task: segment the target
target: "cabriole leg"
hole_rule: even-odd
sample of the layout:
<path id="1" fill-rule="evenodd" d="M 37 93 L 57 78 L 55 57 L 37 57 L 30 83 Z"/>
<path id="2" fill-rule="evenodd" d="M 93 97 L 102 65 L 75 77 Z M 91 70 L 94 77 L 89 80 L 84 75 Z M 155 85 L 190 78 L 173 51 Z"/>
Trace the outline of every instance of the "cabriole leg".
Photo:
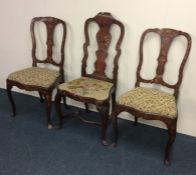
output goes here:
<path id="1" fill-rule="evenodd" d="M 62 115 L 60 102 L 61 100 L 61 95 L 57 93 L 55 99 L 55 106 L 57 114 L 58 120 L 59 121 L 58 124 L 59 122 L 58 127 L 59 129 L 62 128 L 63 124 L 63 116 Z"/>
<path id="2" fill-rule="evenodd" d="M 8 79 L 7 82 L 7 87 L 6 88 L 8 97 L 10 101 L 12 109 L 12 116 L 15 116 L 16 114 L 16 109 L 15 105 L 11 91 L 11 90 L 13 86 L 11 83 L 9 83 Z"/>
<path id="3" fill-rule="evenodd" d="M 134 117 L 134 121 L 133 125 L 136 126 L 137 126 L 138 122 L 138 118 L 136 117 Z"/>
<path id="4" fill-rule="evenodd" d="M 52 128 L 51 117 L 51 110 L 52 106 L 51 95 L 52 97 L 51 93 L 43 95 L 45 96 L 46 107 L 47 119 L 47 123 L 48 129 L 51 129 Z"/>
<path id="5" fill-rule="evenodd" d="M 108 145 L 106 137 L 106 133 L 108 124 L 109 114 L 109 102 L 108 102 L 106 103 L 105 103 L 101 105 L 97 105 L 97 110 L 98 110 L 101 117 L 101 141 L 103 145 Z"/>
<path id="6" fill-rule="evenodd" d="M 89 112 L 88 103 L 83 103 L 85 104 L 85 108 L 87 113 Z"/>
<path id="7" fill-rule="evenodd" d="M 166 124 L 168 128 L 168 140 L 165 150 L 165 156 L 164 161 L 165 165 L 170 165 L 171 161 L 170 163 L 170 156 L 171 148 L 176 137 L 176 122 L 177 124 L 176 120 L 173 120 L 171 123 L 167 124 Z"/>
<path id="8" fill-rule="evenodd" d="M 112 116 L 112 122 L 113 134 L 114 140 L 113 147 L 116 147 L 118 139 L 118 130 L 117 115 L 118 115 L 116 111 L 114 110 L 113 109 Z"/>
<path id="9" fill-rule="evenodd" d="M 70 108 L 68 107 L 66 97 L 63 97 L 63 102 L 66 109 Z"/>
<path id="10" fill-rule="evenodd" d="M 40 97 L 40 102 L 43 103 L 44 101 L 44 100 L 43 96 L 41 92 L 38 92 Z"/>

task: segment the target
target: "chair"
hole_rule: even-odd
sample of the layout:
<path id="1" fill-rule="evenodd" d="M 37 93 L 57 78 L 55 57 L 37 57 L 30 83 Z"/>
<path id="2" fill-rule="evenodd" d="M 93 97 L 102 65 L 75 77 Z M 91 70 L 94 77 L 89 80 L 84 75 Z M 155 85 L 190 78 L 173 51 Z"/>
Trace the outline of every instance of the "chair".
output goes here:
<path id="1" fill-rule="evenodd" d="M 32 67 L 26 68 L 12 73 L 8 75 L 7 82 L 7 93 L 12 106 L 13 116 L 17 115 L 16 114 L 16 109 L 15 105 L 11 91 L 12 87 L 15 86 L 21 89 L 24 89 L 28 91 L 38 91 L 40 98 L 41 102 L 45 101 L 46 105 L 47 117 L 47 124 L 48 128 L 52 128 L 52 125 L 50 117 L 51 111 L 52 101 L 51 101 L 53 89 L 60 83 L 64 82 L 64 49 L 66 34 L 66 26 L 65 22 L 59 19 L 52 17 L 36 17 L 32 19 L 30 29 L 31 27 L 32 47 Z M 39 38 L 43 38 L 43 31 L 41 25 L 46 27 L 46 46 L 41 45 L 41 48 L 46 48 L 46 50 L 41 50 L 42 52 L 46 53 L 46 57 L 42 58 L 42 59 L 37 57 L 38 52 L 40 44 L 39 44 L 42 40 Z M 63 30 L 62 34 L 62 38 L 60 44 L 59 55 L 56 48 L 54 48 L 54 44 L 56 44 L 55 31 L 58 26 L 62 26 Z M 52 65 L 58 69 L 52 69 Z M 60 60 L 57 62 L 56 60 Z"/>
<path id="2" fill-rule="evenodd" d="M 57 94 L 55 100 L 56 107 L 59 120 L 59 128 L 62 128 L 63 124 L 63 118 L 60 106 L 60 102 L 62 97 L 68 97 L 77 101 L 84 102 L 87 112 L 88 110 L 88 104 L 94 104 L 99 113 L 101 117 L 101 139 L 103 144 L 107 144 L 106 139 L 106 131 L 108 123 L 109 111 L 110 103 L 110 99 L 115 100 L 115 95 L 117 79 L 118 67 L 118 63 L 119 57 L 121 53 L 120 46 L 123 38 L 124 32 L 124 28 L 122 23 L 118 21 L 109 13 L 98 13 L 94 18 L 90 18 L 86 20 L 84 29 L 85 37 L 85 42 L 83 46 L 84 56 L 82 60 L 81 77 L 66 83 L 60 84 L 57 89 Z M 120 30 L 120 34 L 117 40 L 115 47 L 115 54 L 111 65 L 106 64 L 106 58 L 110 56 L 109 49 L 108 49 L 111 43 L 112 38 L 111 29 L 113 25 L 118 27 Z M 91 24 L 97 24 L 99 28 L 94 41 L 96 42 L 98 47 L 95 53 L 96 56 L 89 56 L 89 50 L 95 45 L 93 41 L 91 44 L 91 30 L 94 26 Z M 90 74 L 87 70 L 89 61 L 93 61 L 94 57 L 95 57 L 94 67 L 94 71 Z M 105 72 L 107 66 L 110 68 L 113 66 L 113 73 L 111 78 L 108 77 Z M 92 121 L 88 121 L 84 119 L 81 120 L 85 122 L 97 124 Z"/>
<path id="3" fill-rule="evenodd" d="M 180 31 L 164 28 L 166 29 L 148 29 L 142 34 L 140 42 L 140 57 L 136 75 L 137 75 L 135 86 L 135 88 L 126 92 L 118 97 L 117 102 L 116 100 L 115 108 L 112 113 L 113 126 L 114 136 L 114 147 L 117 143 L 118 136 L 117 115 L 122 112 L 127 112 L 133 115 L 135 120 L 134 124 L 137 125 L 137 119 L 140 117 L 147 120 L 159 120 L 165 123 L 168 129 L 168 141 L 165 149 L 164 162 L 166 165 L 170 165 L 170 160 L 169 156 L 171 148 L 176 136 L 176 132 L 177 116 L 178 116 L 177 109 L 177 101 L 179 90 L 182 80 L 183 74 L 183 70 L 189 54 L 191 47 L 191 37 L 187 33 Z M 178 77 L 176 84 L 170 84 L 165 81 L 163 76 L 165 71 L 165 65 L 167 61 L 169 48 L 174 39 L 179 36 L 187 40 L 187 47 L 183 58 L 179 68 Z M 152 34 L 154 33 L 160 35 L 160 50 L 158 58 L 158 62 L 156 70 L 156 76 L 152 79 L 145 79 L 141 76 L 141 72 L 143 63 L 143 48 L 144 42 L 146 38 L 151 36 L 150 33 Z M 162 88 L 160 90 L 161 85 L 170 89 L 174 91 L 171 93 Z M 153 87 L 145 86 L 143 84 L 149 84 L 154 85 Z"/>

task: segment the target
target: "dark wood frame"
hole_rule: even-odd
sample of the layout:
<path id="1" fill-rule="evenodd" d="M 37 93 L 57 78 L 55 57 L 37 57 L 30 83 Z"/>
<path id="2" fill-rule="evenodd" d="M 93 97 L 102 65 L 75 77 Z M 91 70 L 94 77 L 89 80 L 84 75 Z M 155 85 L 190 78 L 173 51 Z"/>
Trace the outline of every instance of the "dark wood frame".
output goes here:
<path id="1" fill-rule="evenodd" d="M 51 113 L 52 97 L 52 92 L 55 87 L 60 83 L 64 82 L 64 50 L 66 35 L 66 23 L 63 21 L 59 19 L 52 17 L 36 17 L 32 19 L 30 27 L 32 42 L 32 57 L 33 61 L 32 66 L 36 68 L 38 63 L 45 63 L 53 65 L 59 67 L 59 71 L 60 75 L 56 80 L 49 88 L 45 88 L 37 86 L 28 85 L 22 84 L 19 82 L 14 81 L 7 79 L 7 92 L 9 99 L 11 103 L 13 115 L 14 117 L 16 114 L 16 109 L 12 94 L 11 95 L 11 90 L 13 86 L 17 86 L 18 88 L 23 89 L 29 91 L 38 91 L 39 93 L 41 102 L 43 102 L 45 98 L 46 105 L 47 117 L 47 122 L 48 128 L 52 128 L 52 125 L 50 117 Z M 43 60 L 39 60 L 36 56 L 36 47 L 35 30 L 34 32 L 36 22 L 42 22 L 46 25 L 47 35 L 47 39 L 46 43 L 47 47 L 47 57 Z M 55 62 L 55 60 L 53 57 L 53 50 L 52 50 L 54 43 L 53 36 L 55 28 L 58 24 L 61 24 L 63 28 L 63 32 L 60 53 L 61 54 L 61 58 L 59 63 Z"/>
<path id="2" fill-rule="evenodd" d="M 116 87 L 118 70 L 118 62 L 121 52 L 120 47 L 124 34 L 124 27 L 122 23 L 117 20 L 109 13 L 98 13 L 94 18 L 90 18 L 86 20 L 84 28 L 85 38 L 85 42 L 83 46 L 84 56 L 82 60 L 82 69 L 81 73 L 83 77 L 88 77 L 105 81 L 112 83 L 113 85 L 112 89 L 107 99 L 103 101 L 98 101 L 93 98 L 87 98 L 80 96 L 74 94 L 63 90 L 58 89 L 55 101 L 57 111 L 59 120 L 59 127 L 62 128 L 63 124 L 63 118 L 60 106 L 60 102 L 62 97 L 68 97 L 77 101 L 84 102 L 87 112 L 88 110 L 88 103 L 96 105 L 96 108 L 100 114 L 101 118 L 101 139 L 103 144 L 105 145 L 107 144 L 106 139 L 106 133 L 108 122 L 109 115 L 110 99 L 112 99 L 112 104 L 114 104 L 115 98 Z M 87 74 L 86 70 L 88 55 L 88 48 L 90 44 L 89 38 L 89 34 L 88 32 L 89 26 L 92 22 L 97 23 L 99 27 L 99 31 L 97 33 L 96 37 L 98 44 L 98 49 L 96 52 L 95 70 L 92 74 Z M 110 46 L 111 38 L 110 29 L 112 25 L 117 25 L 120 29 L 120 35 L 117 41 L 115 49 L 116 50 L 116 54 L 113 61 L 114 66 L 113 69 L 113 77 L 109 79 L 105 73 L 106 64 L 105 60 L 107 57 L 109 44 Z M 89 123 L 95 123 L 89 121 L 83 120 Z"/>
<path id="3" fill-rule="evenodd" d="M 191 47 L 191 38 L 188 33 L 183 32 L 172 29 L 165 28 L 163 29 L 158 29 L 154 28 L 156 29 L 148 29 L 142 34 L 140 42 L 140 57 L 136 75 L 137 75 L 137 79 L 135 85 L 135 87 L 139 87 L 141 82 L 142 83 L 153 83 L 162 85 L 167 87 L 173 89 L 173 95 L 175 96 L 176 102 L 178 97 L 180 85 L 181 85 L 183 75 L 183 71 L 184 67 L 189 55 Z M 147 120 L 159 120 L 166 124 L 166 125 L 168 129 L 168 141 L 165 150 L 164 164 L 169 165 L 170 163 L 170 155 L 171 147 L 175 139 L 176 135 L 176 133 L 177 117 L 173 119 L 167 116 L 163 116 L 150 113 L 145 113 L 143 112 L 127 106 L 116 103 L 115 108 L 113 111 L 112 116 L 113 121 L 114 141 L 114 145 L 118 144 L 117 143 L 118 135 L 117 119 L 117 115 L 122 112 L 125 111 L 131 114 L 135 117 L 135 123 L 134 121 L 135 126 L 137 123 L 137 119 L 140 117 Z M 175 37 L 177 37 L 178 36 L 184 36 L 187 40 L 187 49 L 184 56 L 180 66 L 179 68 L 179 72 L 178 79 L 177 83 L 172 85 L 167 83 L 163 80 L 163 76 L 166 62 L 167 62 L 167 55 L 171 44 Z M 161 42 L 160 53 L 157 60 L 158 60 L 158 64 L 156 70 L 156 75 L 153 79 L 149 80 L 143 79 L 140 74 L 141 69 L 143 61 L 143 45 L 145 37 L 145 36 L 151 32 L 158 34 L 161 38 Z"/>

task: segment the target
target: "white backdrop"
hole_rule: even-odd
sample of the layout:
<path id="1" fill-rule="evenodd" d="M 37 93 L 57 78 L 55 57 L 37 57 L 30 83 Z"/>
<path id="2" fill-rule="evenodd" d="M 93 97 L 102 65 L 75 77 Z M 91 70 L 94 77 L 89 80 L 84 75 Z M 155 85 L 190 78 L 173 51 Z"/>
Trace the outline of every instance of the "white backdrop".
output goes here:
<path id="1" fill-rule="evenodd" d="M 192 48 L 187 65 L 186 65 L 184 77 L 181 88 L 178 105 L 179 109 L 178 132 L 194 136 L 196 136 L 196 97 L 195 93 L 196 85 L 196 48 L 195 44 L 196 40 L 196 24 L 195 20 L 196 12 L 195 10 L 196 4 L 195 0 L 136 0 L 100 0 L 96 1 L 90 0 L 36 0 L 31 1 L 25 0 L 0 0 L 0 18 L 1 22 L 0 33 L 0 87 L 5 89 L 5 81 L 9 73 L 15 70 L 23 68 L 31 65 L 31 49 L 30 26 L 30 20 L 36 16 L 52 16 L 66 20 L 68 27 L 68 33 L 66 43 L 65 54 L 66 58 L 65 65 L 65 72 L 66 80 L 71 80 L 80 76 L 80 69 L 83 52 L 82 45 L 84 41 L 83 32 L 83 26 L 86 19 L 95 15 L 99 12 L 111 12 L 113 16 L 125 24 L 125 37 L 122 46 L 122 53 L 119 64 L 119 71 L 117 96 L 124 92 L 130 88 L 134 87 L 135 79 L 135 73 L 138 60 L 139 39 L 143 31 L 148 28 L 172 28 L 188 32 L 192 38 Z M 160 127 L 164 127 L 163 123 L 139 120 L 142 122 Z M 182 52 L 176 47 L 171 55 Z M 131 120 L 133 118 L 125 113 L 120 116 L 126 118 L 129 116 Z M 170 69 L 170 76 L 175 74 Z M 148 70 L 149 68 L 153 65 L 148 65 Z M 17 91 L 21 91 L 17 89 L 13 89 Z M 34 95 L 36 93 L 28 93 Z M 77 102 L 73 104 L 79 105 Z"/>

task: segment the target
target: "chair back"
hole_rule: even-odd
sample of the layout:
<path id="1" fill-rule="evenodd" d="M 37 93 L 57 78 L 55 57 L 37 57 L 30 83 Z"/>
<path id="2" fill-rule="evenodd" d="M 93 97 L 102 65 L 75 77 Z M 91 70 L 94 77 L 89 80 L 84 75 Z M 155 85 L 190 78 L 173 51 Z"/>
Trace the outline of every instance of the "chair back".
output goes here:
<path id="1" fill-rule="evenodd" d="M 161 29 L 154 28 L 156 29 L 148 29 L 142 34 L 140 42 L 140 53 L 139 64 L 137 70 L 137 78 L 135 86 L 137 87 L 140 86 L 140 83 L 150 83 L 159 84 L 168 88 L 169 88 L 173 89 L 173 93 L 176 98 L 178 97 L 179 89 L 180 86 L 182 81 L 184 67 L 189 55 L 191 47 L 191 38 L 188 33 L 167 28 Z M 154 78 L 150 79 L 146 79 L 142 78 L 141 73 L 141 69 L 142 67 L 144 54 L 143 53 L 143 47 L 146 36 L 150 33 L 155 33 L 159 35 L 160 37 L 160 51 L 158 55 L 157 62 L 156 72 Z M 165 71 L 165 67 L 168 60 L 168 52 L 170 48 L 172 43 L 175 39 L 175 38 L 179 36 L 184 36 L 187 41 L 185 53 L 180 64 L 178 72 L 178 77 L 176 83 L 174 84 L 169 83 L 164 80 L 163 76 Z M 172 65 L 173 68 L 176 65 Z M 179 59 L 177 58 L 176 58 L 174 59 Z"/>
<path id="2" fill-rule="evenodd" d="M 102 80 L 111 82 L 115 85 L 116 83 L 118 71 L 118 62 L 121 52 L 120 47 L 124 34 L 124 27 L 122 23 L 114 18 L 110 13 L 98 13 L 94 18 L 90 18 L 86 20 L 84 29 L 85 37 L 85 42 L 83 46 L 84 54 L 84 56 L 82 60 L 82 76 L 86 76 Z M 98 26 L 98 31 L 96 34 L 96 39 L 94 40 L 97 44 L 96 52 L 95 50 L 94 58 L 90 58 L 89 53 L 89 48 L 92 44 L 93 45 L 90 41 L 90 37 L 91 37 L 90 33 L 91 25 L 92 23 L 96 23 Z M 111 45 L 112 37 L 111 27 L 115 25 L 118 26 L 120 33 L 119 31 L 119 36 L 118 36 L 114 45 L 115 50 L 115 54 L 113 54 L 112 59 L 112 64 L 108 65 L 106 63 L 107 57 L 108 59 L 110 55 L 111 57 L 109 46 Z M 92 73 L 87 73 L 88 58 L 89 59 L 95 60 L 94 63 L 94 69 Z M 108 67 L 112 69 L 112 73 L 111 77 L 108 77 L 105 72 Z"/>
<path id="3" fill-rule="evenodd" d="M 38 66 L 38 63 L 44 63 L 49 64 L 55 66 L 59 68 L 59 71 L 62 77 L 64 77 L 64 50 L 66 34 L 66 23 L 63 21 L 59 19 L 52 17 L 36 17 L 32 19 L 31 24 L 31 28 L 32 46 L 32 50 L 33 66 Z M 37 55 L 38 49 L 38 42 L 40 42 L 39 38 L 40 37 L 35 34 L 43 34 L 39 30 L 37 25 L 35 24 L 41 24 L 39 23 L 45 24 L 46 31 L 46 35 L 45 39 L 46 39 L 45 43 L 41 42 L 41 44 L 45 45 L 45 49 L 46 53 L 45 52 L 46 57 L 40 59 Z M 57 36 L 55 39 L 55 31 L 58 25 L 62 25 L 62 30 L 61 41 L 59 45 L 59 50 L 56 49 L 55 51 L 54 47 L 57 39 Z M 37 28 L 39 32 L 35 33 Z M 58 55 L 60 57 L 57 59 Z M 43 46 L 40 48 L 44 48 Z"/>

